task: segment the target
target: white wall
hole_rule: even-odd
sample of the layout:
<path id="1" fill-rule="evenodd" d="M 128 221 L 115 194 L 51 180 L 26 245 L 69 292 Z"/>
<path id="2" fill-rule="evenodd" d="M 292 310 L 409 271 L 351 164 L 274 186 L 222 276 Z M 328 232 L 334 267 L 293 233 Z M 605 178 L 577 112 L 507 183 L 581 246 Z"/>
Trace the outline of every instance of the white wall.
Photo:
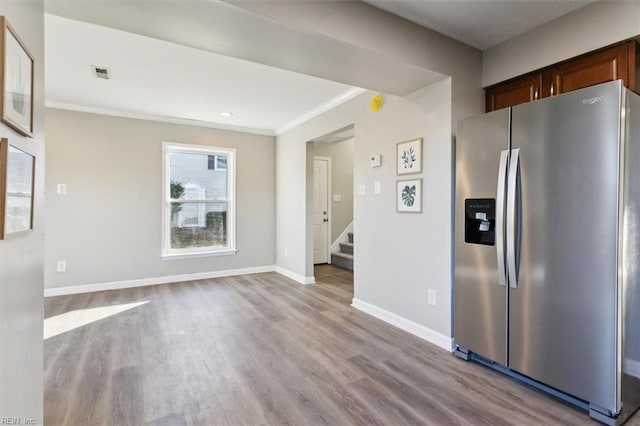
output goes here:
<path id="1" fill-rule="evenodd" d="M 354 232 L 357 239 L 358 255 L 354 258 L 355 282 L 355 298 L 393 313 L 430 329 L 444 336 L 451 336 L 452 248 L 452 177 L 451 110 L 451 79 L 445 79 L 407 97 L 387 97 L 384 108 L 378 113 L 367 112 L 364 104 L 356 121 L 355 168 L 355 183 L 367 185 L 367 196 L 356 196 L 354 211 Z M 417 138 L 423 137 L 423 174 L 395 176 L 396 142 Z M 410 178 L 423 178 L 423 214 L 396 213 L 396 180 Z M 373 154 L 382 154 L 383 167 L 371 168 L 367 159 Z M 438 305 L 427 305 L 427 293 L 429 288 L 436 290 Z M 382 184 L 382 195 L 373 195 L 373 180 L 380 180 Z"/>
<path id="2" fill-rule="evenodd" d="M 363 94 L 277 137 L 276 179 L 277 183 L 277 238 L 276 259 L 278 266 L 305 277 L 313 275 L 312 241 L 310 237 L 311 209 L 307 207 L 309 190 L 307 171 L 310 164 L 306 142 L 355 123 L 355 185 L 366 183 L 372 192 L 371 172 L 366 162 L 373 149 L 385 155 L 387 161 L 397 142 L 419 136 L 430 142 L 425 149 L 426 170 L 423 175 L 429 211 L 411 218 L 395 215 L 395 204 L 388 199 L 395 191 L 395 176 L 384 166 L 380 171 L 384 194 L 377 198 L 354 199 L 354 224 L 358 248 L 355 264 L 355 297 L 423 327 L 433 330 L 446 341 L 451 334 L 452 240 L 453 140 L 457 119 L 481 113 L 484 108 L 484 96 L 481 86 L 481 53 L 475 49 L 361 2 L 285 2 L 233 1 L 237 6 L 338 41 L 377 53 L 387 61 L 406 63 L 449 76 L 417 93 L 403 97 L 386 96 L 387 103 L 382 112 L 369 117 L 368 103 L 372 93 Z M 420 259 L 419 270 L 414 276 L 403 270 L 395 275 L 399 268 L 416 259 Z M 427 288 L 437 289 L 439 300 L 437 308 L 427 305 Z M 401 232 L 409 235 L 406 246 L 402 243 Z M 393 253 L 386 248 L 379 249 L 381 244 L 396 248 Z M 389 258 L 381 258 L 375 250 L 389 254 Z M 402 74 L 393 77 L 402 80 Z M 375 220 L 376 229 L 370 228 Z"/>
<path id="3" fill-rule="evenodd" d="M 322 156 L 331 158 L 331 191 L 329 195 L 329 201 L 331 205 L 331 243 L 335 242 L 353 220 L 353 184 L 354 152 L 354 138 L 343 141 L 334 143 L 324 143 L 318 142 L 314 143 L 315 156 Z M 341 200 L 337 201 L 333 200 L 333 194 L 337 194 L 341 196 Z"/>
<path id="4" fill-rule="evenodd" d="M 302 277 L 313 277 L 312 245 L 313 241 L 312 227 L 306 225 L 312 223 L 312 209 L 306 210 L 312 201 L 311 192 L 307 190 L 307 184 L 312 185 L 313 143 L 308 142 L 354 123 L 357 105 L 368 102 L 367 92 L 322 114 L 317 117 L 294 128 L 276 138 L 276 256 L 276 265 Z"/>
<path id="5" fill-rule="evenodd" d="M 16 236 L 10 236 L 0 242 L 0 417 L 26 417 L 35 420 L 36 424 L 43 424 L 43 320 L 42 316 L 44 240 L 44 106 L 44 17 L 42 0 L 16 1 L 0 0 L 0 14 L 6 17 L 27 46 L 35 60 L 34 92 L 35 96 L 34 111 L 34 138 L 25 138 L 5 125 L 0 123 L 0 136 L 9 138 L 9 142 L 36 155 L 34 228 L 32 232 Z"/>
<path id="6" fill-rule="evenodd" d="M 379 113 L 370 112 L 369 101 L 373 93 L 368 92 L 291 130 L 277 138 L 278 233 L 276 254 L 278 265 L 306 277 L 313 275 L 312 238 L 307 238 L 306 244 L 298 237 L 309 233 L 312 216 L 311 198 L 312 182 L 307 172 L 312 167 L 312 144 L 306 142 L 350 124 L 355 124 L 354 163 L 354 185 L 366 184 L 368 193 L 366 197 L 354 196 L 354 230 L 358 246 L 355 261 L 355 298 L 409 320 L 446 337 L 451 335 L 452 258 L 451 254 L 452 174 L 451 105 L 451 79 L 445 79 L 407 97 L 385 96 L 385 105 Z M 395 150 L 397 142 L 418 137 L 424 138 L 424 173 L 415 176 L 423 179 L 425 201 L 423 214 L 400 214 L 396 212 L 395 196 L 396 192 Z M 439 302 L 435 308 L 426 304 L 428 287 L 437 290 Z M 374 169 L 369 166 L 369 156 L 381 153 L 383 166 Z M 382 194 L 373 196 L 373 180 L 381 180 Z M 298 166 L 306 158 L 307 168 Z M 306 218 L 302 224 L 299 217 Z"/>
<path id="7" fill-rule="evenodd" d="M 484 52 L 483 57 L 482 85 L 485 87 L 508 79 L 570 58 L 626 39 L 638 37 L 640 33 L 640 2 L 621 0 L 601 0 L 536 28 Z"/>
<path id="8" fill-rule="evenodd" d="M 50 288 L 257 267 L 274 265 L 275 225 L 275 142 L 273 137 L 219 130 L 53 109 L 47 109 L 46 133 L 49 143 L 47 153 L 48 170 L 47 189 L 46 287 Z M 237 255 L 174 260 L 161 260 L 162 176 L 162 141 L 236 148 Z M 66 260 L 68 272 L 56 273 L 57 260 Z M 67 184 L 67 196 L 56 195 L 57 183 Z"/>

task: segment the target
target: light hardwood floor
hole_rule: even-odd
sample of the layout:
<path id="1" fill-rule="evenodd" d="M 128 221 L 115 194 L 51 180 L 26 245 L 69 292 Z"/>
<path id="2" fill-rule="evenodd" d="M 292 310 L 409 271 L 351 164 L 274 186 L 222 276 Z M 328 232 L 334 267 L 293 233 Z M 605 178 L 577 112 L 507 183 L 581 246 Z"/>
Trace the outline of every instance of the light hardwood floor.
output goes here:
<path id="1" fill-rule="evenodd" d="M 104 307 L 119 305 L 126 310 L 45 339 L 45 425 L 279 425 L 283 424 L 304 425 L 574 425 L 591 423 L 585 414 L 481 366 L 459 360 L 447 352 L 350 307 L 353 291 L 351 272 L 322 265 L 316 269 L 317 285 L 302 286 L 276 273 L 260 274 L 45 299 L 45 313 L 49 326 L 58 322 L 69 329 L 75 321 L 89 322 L 94 315 L 106 315 Z M 627 424 L 640 425 L 638 414 Z"/>

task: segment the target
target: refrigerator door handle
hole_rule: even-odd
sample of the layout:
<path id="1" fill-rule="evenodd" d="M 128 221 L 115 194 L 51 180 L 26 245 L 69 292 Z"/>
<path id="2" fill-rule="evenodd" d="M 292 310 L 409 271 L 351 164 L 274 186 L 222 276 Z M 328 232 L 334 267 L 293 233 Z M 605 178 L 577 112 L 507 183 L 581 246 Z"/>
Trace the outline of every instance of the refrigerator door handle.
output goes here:
<path id="1" fill-rule="evenodd" d="M 509 174 L 507 188 L 508 192 L 507 197 L 507 228 L 506 226 L 507 239 L 506 243 L 507 249 L 507 264 L 509 279 L 509 284 L 511 288 L 518 288 L 518 279 L 516 247 L 516 243 L 518 238 L 518 230 L 516 226 L 517 213 L 516 209 L 518 201 L 517 197 L 518 193 L 517 189 L 518 181 L 520 157 L 520 149 L 516 148 L 511 150 L 511 159 L 509 167 Z"/>
<path id="2" fill-rule="evenodd" d="M 508 150 L 502 150 L 500 156 L 499 169 L 497 185 L 496 208 L 496 219 L 495 230 L 496 242 L 497 264 L 499 283 L 502 286 L 506 286 L 507 277 L 506 276 L 505 254 L 504 247 L 504 221 L 505 207 L 504 205 L 505 197 L 507 168 L 509 152 Z"/>

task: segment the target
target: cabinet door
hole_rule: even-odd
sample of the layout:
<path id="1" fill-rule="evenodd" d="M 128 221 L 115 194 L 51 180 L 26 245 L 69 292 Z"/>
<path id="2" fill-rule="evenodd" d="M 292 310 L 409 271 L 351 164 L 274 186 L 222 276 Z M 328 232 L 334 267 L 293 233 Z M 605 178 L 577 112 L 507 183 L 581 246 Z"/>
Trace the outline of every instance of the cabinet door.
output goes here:
<path id="1" fill-rule="evenodd" d="M 488 112 L 536 100 L 541 97 L 542 77 L 542 73 L 536 73 L 503 83 L 486 89 L 486 111 Z"/>
<path id="2" fill-rule="evenodd" d="M 635 90 L 635 42 L 629 42 L 616 46 L 578 58 L 552 68 L 550 72 L 551 77 L 549 91 L 552 96 L 619 79 L 623 80 L 623 84 L 631 90 Z"/>

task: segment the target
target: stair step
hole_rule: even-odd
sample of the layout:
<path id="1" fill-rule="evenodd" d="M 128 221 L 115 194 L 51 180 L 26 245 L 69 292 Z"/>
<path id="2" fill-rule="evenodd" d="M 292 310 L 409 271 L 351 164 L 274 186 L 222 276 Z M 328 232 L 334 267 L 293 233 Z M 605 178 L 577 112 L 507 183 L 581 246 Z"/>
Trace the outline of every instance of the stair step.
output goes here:
<path id="1" fill-rule="evenodd" d="M 348 239 L 349 243 L 354 243 L 354 237 L 353 232 L 348 232 Z"/>
<path id="2" fill-rule="evenodd" d="M 354 251 L 354 244 L 352 243 L 339 243 L 340 247 L 340 252 L 349 254 L 353 255 Z"/>
<path id="3" fill-rule="evenodd" d="M 332 253 L 331 257 L 332 265 L 340 267 L 351 270 L 353 270 L 353 255 L 351 254 L 339 252 L 340 253 Z"/>

